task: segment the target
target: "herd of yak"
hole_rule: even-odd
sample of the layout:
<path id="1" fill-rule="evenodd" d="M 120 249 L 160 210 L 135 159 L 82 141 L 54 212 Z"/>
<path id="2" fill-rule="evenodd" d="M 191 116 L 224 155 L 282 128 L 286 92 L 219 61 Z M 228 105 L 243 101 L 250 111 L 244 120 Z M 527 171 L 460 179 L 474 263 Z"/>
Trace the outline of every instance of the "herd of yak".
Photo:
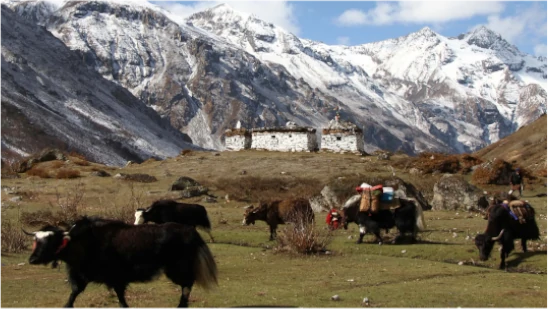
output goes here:
<path id="1" fill-rule="evenodd" d="M 178 307 L 188 307 L 189 298 L 194 282 L 206 289 L 217 286 L 217 265 L 207 245 L 196 230 L 197 226 L 208 232 L 212 242 L 211 227 L 205 207 L 195 204 L 185 204 L 170 200 L 160 200 L 145 209 L 137 209 L 134 225 L 115 220 L 93 217 L 82 217 L 68 231 L 58 227 L 48 225 L 33 233 L 24 232 L 34 237 L 33 251 L 29 259 L 30 264 L 52 264 L 56 267 L 59 260 L 65 262 L 72 291 L 65 306 L 72 307 L 76 298 L 90 282 L 101 283 L 114 290 L 122 307 L 128 307 L 124 294 L 127 287 L 131 282 L 144 282 L 152 280 L 163 271 L 168 278 L 183 289 Z M 535 221 L 533 208 L 528 203 L 523 203 L 525 218 L 516 219 L 514 213 L 508 209 L 508 201 L 494 199 L 487 211 L 488 223 L 485 233 L 477 235 L 475 241 L 480 253 L 480 260 L 487 260 L 496 241 L 502 244 L 500 269 L 506 268 L 505 259 L 514 248 L 514 239 L 521 239 L 524 252 L 526 249 L 526 240 L 539 238 L 539 230 Z M 362 243 L 364 235 L 371 232 L 381 244 L 380 230 L 396 227 L 401 235 L 411 233 L 414 241 L 417 232 L 424 228 L 422 209 L 412 200 L 400 199 L 400 206 L 394 209 L 386 209 L 373 213 L 359 211 L 359 195 L 349 199 L 341 209 L 342 225 L 346 228 L 351 221 L 359 224 L 360 236 L 357 243 Z M 277 225 L 287 223 L 314 223 L 314 213 L 307 199 L 290 199 L 261 204 L 257 207 L 250 206 L 245 209 L 243 225 L 253 224 L 258 220 L 266 221 L 270 228 L 270 240 L 275 239 Z M 143 224 L 151 221 L 157 224 Z"/>

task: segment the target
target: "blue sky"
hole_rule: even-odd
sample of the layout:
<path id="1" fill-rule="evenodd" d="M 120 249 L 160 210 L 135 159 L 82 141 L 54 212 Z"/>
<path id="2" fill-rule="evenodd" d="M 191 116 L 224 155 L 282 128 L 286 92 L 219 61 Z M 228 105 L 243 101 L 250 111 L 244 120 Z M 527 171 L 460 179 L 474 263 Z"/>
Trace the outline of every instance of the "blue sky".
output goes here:
<path id="1" fill-rule="evenodd" d="M 467 32 L 480 25 L 484 25 L 498 33 L 521 50 L 530 54 L 546 56 L 547 32 L 547 1 L 517 1 L 513 2 L 497 1 L 460 1 L 432 1 L 428 2 L 414 1 L 262 1 L 167 1 L 153 3 L 164 7 L 182 19 L 195 12 L 226 2 L 235 9 L 244 12 L 254 14 L 266 21 L 271 22 L 301 37 L 332 44 L 357 45 L 401 36 L 418 30 L 426 26 L 445 36 L 454 36 Z"/>

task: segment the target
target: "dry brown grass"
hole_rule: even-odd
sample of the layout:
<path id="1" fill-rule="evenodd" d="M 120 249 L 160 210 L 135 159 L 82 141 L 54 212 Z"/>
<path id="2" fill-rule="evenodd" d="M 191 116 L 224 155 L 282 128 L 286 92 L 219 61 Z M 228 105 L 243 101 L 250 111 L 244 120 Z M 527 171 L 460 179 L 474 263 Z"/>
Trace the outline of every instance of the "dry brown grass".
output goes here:
<path id="1" fill-rule="evenodd" d="M 486 167 L 482 166 L 476 168 L 472 175 L 472 182 L 479 184 L 497 184 L 501 185 L 509 183 L 509 175 L 512 170 L 512 165 L 505 161 L 500 159 L 496 159 L 491 165 Z"/>
<path id="2" fill-rule="evenodd" d="M 73 159 L 73 163 L 76 165 L 83 166 L 90 166 L 91 164 L 86 160 L 79 159 L 75 159 L 74 161 Z"/>
<path id="3" fill-rule="evenodd" d="M 48 170 L 45 168 L 35 166 L 26 172 L 28 176 L 36 176 L 42 178 L 51 178 L 51 177 Z"/>
<path id="4" fill-rule="evenodd" d="M 56 178 L 59 179 L 72 179 L 80 177 L 80 173 L 78 170 L 63 168 L 64 169 L 59 169 L 56 175 Z"/>
<path id="5" fill-rule="evenodd" d="M 260 200 L 266 202 L 279 199 L 294 198 L 309 198 L 319 193 L 324 186 L 317 181 L 307 178 L 281 177 L 264 177 L 243 175 L 236 179 L 232 178 L 224 177 L 214 180 L 205 180 L 204 185 L 208 187 L 213 186 L 229 194 L 230 198 L 237 201 L 252 202 Z"/>
<path id="6" fill-rule="evenodd" d="M 471 171 L 471 167 L 481 164 L 482 160 L 477 157 L 467 154 L 455 155 L 427 152 L 423 152 L 418 157 L 404 158 L 396 161 L 395 164 L 398 168 L 405 169 L 416 168 L 424 174 L 439 173 L 449 173 L 454 174 L 458 173 L 465 174 Z"/>
<path id="7" fill-rule="evenodd" d="M 472 154 L 481 158 L 485 161 L 492 160 L 498 158 L 519 166 L 529 169 L 535 175 L 541 175 L 544 173 L 539 171 L 546 168 L 545 162 L 547 161 L 547 117 L 546 114 L 531 124 L 521 128 L 516 132 Z"/>
<path id="8" fill-rule="evenodd" d="M 193 154 L 193 151 L 190 149 L 183 149 L 180 153 L 181 156 L 188 156 Z"/>

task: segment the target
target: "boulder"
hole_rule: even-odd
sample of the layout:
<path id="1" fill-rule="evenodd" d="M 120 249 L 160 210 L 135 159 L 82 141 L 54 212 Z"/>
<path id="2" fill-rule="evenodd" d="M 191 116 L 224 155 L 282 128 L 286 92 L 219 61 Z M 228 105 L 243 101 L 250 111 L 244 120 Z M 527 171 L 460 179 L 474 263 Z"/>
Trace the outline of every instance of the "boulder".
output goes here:
<path id="1" fill-rule="evenodd" d="M 36 155 L 31 156 L 21 161 L 16 168 L 16 173 L 23 173 L 29 170 L 36 164 L 40 162 L 43 162 L 57 160 L 65 161 L 66 157 L 60 150 L 54 149 L 46 149 Z"/>
<path id="2" fill-rule="evenodd" d="M 207 194 L 208 190 L 207 188 L 201 185 L 196 181 L 191 178 L 183 176 L 179 178 L 173 183 L 171 187 L 171 191 L 181 191 L 181 197 L 186 198 Z"/>
<path id="3" fill-rule="evenodd" d="M 157 178 L 153 176 L 146 174 L 131 174 L 119 173 L 112 177 L 128 181 L 133 181 L 137 182 L 148 183 L 157 181 Z"/>
<path id="4" fill-rule="evenodd" d="M 462 176 L 449 174 L 445 174 L 441 178 L 434 186 L 434 192 L 432 202 L 431 200 L 432 209 L 437 210 L 468 210 L 477 209 L 479 199 L 483 196 L 483 191 L 467 182 Z"/>
<path id="5" fill-rule="evenodd" d="M 90 172 L 90 176 L 103 177 L 110 177 L 111 175 L 107 172 L 103 170 L 97 170 L 99 171 L 95 171 L 91 173 Z"/>
<path id="6" fill-rule="evenodd" d="M 341 203 L 338 198 L 336 193 L 331 187 L 327 185 L 322 190 L 319 195 L 313 197 L 309 200 L 312 208 L 314 212 L 318 212 L 327 211 L 334 207 L 340 207 Z"/>

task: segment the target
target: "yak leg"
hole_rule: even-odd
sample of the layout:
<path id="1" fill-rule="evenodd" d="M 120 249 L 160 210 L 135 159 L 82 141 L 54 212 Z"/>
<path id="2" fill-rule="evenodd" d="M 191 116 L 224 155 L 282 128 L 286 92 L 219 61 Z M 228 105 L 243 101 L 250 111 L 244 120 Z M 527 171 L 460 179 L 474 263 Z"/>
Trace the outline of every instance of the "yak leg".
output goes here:
<path id="1" fill-rule="evenodd" d="M 522 246 L 523 252 L 527 252 L 527 240 L 526 238 L 522 238 L 521 240 L 521 244 Z"/>
<path id="2" fill-rule="evenodd" d="M 129 307 L 125 299 L 125 294 L 126 286 L 124 285 L 118 285 L 114 287 L 114 289 L 118 298 L 120 305 L 120 307 Z"/>
<path id="3" fill-rule="evenodd" d="M 359 237 L 356 243 L 359 244 L 361 244 L 363 241 L 363 237 L 365 236 L 366 232 L 366 227 L 360 224 L 359 227 L 359 233 L 360 231 Z"/>
<path id="4" fill-rule="evenodd" d="M 374 235 L 376 236 L 376 240 L 380 246 L 381 245 L 383 244 L 383 240 L 380 234 L 380 230 L 378 230 L 374 232 Z"/>
<path id="5" fill-rule="evenodd" d="M 275 239 L 276 235 L 276 228 L 278 227 L 274 226 L 270 226 L 270 236 L 269 240 L 272 241 Z"/>
<path id="6" fill-rule="evenodd" d="M 507 270 L 507 266 L 505 260 L 508 255 L 508 254 L 504 249 L 502 250 L 501 251 L 501 261 L 499 267 L 499 269 L 503 269 Z"/>
<path id="7" fill-rule="evenodd" d="M 84 291 L 88 283 L 86 280 L 75 274 L 71 273 L 70 275 L 69 273 L 69 283 L 70 281 L 72 291 L 67 302 L 64 307 L 74 307 L 74 303 L 77 296 Z"/>
<path id="8" fill-rule="evenodd" d="M 189 298 L 191 290 L 195 281 L 195 276 L 193 271 L 191 267 L 189 266 L 193 264 L 186 260 L 183 260 L 173 265 L 170 265 L 165 268 L 165 273 L 167 277 L 177 285 L 181 286 L 182 291 L 180 301 L 178 307 L 188 307 Z"/>

